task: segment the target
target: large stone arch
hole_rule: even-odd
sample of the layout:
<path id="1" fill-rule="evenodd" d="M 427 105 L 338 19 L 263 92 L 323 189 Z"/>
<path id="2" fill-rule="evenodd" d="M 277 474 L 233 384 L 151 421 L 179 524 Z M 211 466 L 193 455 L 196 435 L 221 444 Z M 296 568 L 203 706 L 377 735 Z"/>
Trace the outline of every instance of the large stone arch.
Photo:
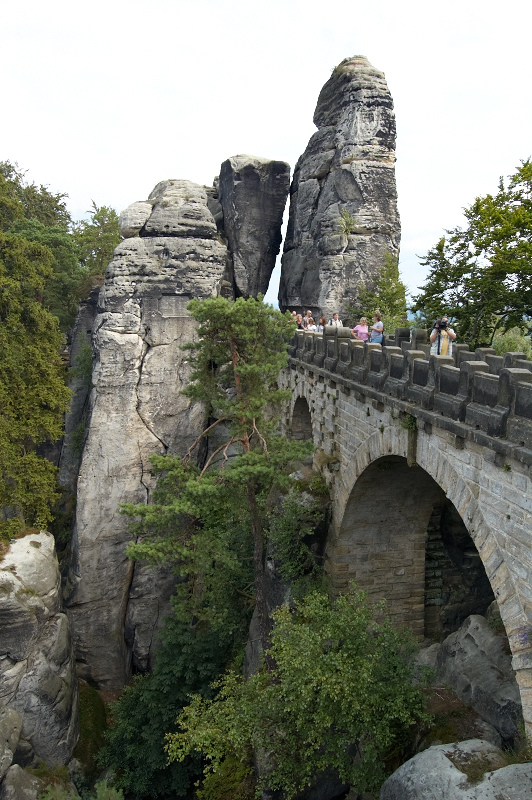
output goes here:
<path id="1" fill-rule="evenodd" d="M 412 436 L 416 437 L 414 444 L 417 465 L 411 469 L 430 477 L 437 488 L 454 506 L 476 547 L 499 607 L 509 640 L 513 658 L 513 665 L 521 692 L 524 718 L 528 730 L 532 731 L 532 667 L 531 626 L 522 600 L 517 589 L 513 574 L 506 563 L 499 539 L 504 540 L 504 532 L 492 529 L 478 499 L 478 487 L 469 483 L 453 464 L 452 448 L 446 450 L 441 447 L 441 440 L 422 431 L 410 432 L 400 427 L 395 420 L 391 424 L 382 426 L 360 441 L 351 459 L 338 471 L 333 490 L 333 523 L 327 547 L 327 568 L 340 591 L 350 573 L 349 556 L 341 534 L 353 512 L 357 491 L 371 492 L 368 468 L 382 460 L 393 464 L 394 459 L 406 459 L 412 450 Z M 420 548 L 423 513 L 420 512 L 418 529 L 412 538 L 412 544 Z M 420 636 L 422 628 L 421 613 L 416 620 L 413 613 L 410 627 Z M 420 602 L 420 580 L 409 601 L 414 609 Z M 389 492 L 386 507 L 393 523 L 393 492 Z M 359 567 L 350 571 L 362 576 L 358 581 L 364 587 L 364 570 Z M 395 615 L 399 622 L 404 614 L 405 602 L 402 609 L 398 608 Z M 372 568 L 377 574 L 379 569 L 377 552 Z M 416 560 L 415 555 L 412 559 L 412 573 L 415 577 Z M 360 558 L 369 558 L 369 554 L 360 551 Z M 380 505 L 385 493 L 379 492 Z M 396 578 L 399 586 L 401 576 L 397 574 Z M 422 485 L 426 486 L 426 480 L 422 478 Z"/>

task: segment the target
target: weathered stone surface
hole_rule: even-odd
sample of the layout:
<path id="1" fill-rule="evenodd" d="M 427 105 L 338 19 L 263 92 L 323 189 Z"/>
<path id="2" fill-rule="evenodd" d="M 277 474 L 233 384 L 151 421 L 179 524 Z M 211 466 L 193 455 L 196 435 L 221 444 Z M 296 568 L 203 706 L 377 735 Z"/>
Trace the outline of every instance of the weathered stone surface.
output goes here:
<path id="1" fill-rule="evenodd" d="M 129 206 L 119 214 L 119 220 L 120 232 L 123 238 L 130 238 L 138 235 L 152 213 L 153 206 L 150 202 L 138 201 Z"/>
<path id="2" fill-rule="evenodd" d="M 496 634 L 483 616 L 473 615 L 466 619 L 460 629 L 446 638 L 439 649 L 436 661 L 436 679 L 443 684 L 449 684 L 463 701 L 471 705 L 483 719 L 495 727 L 504 740 L 512 739 L 518 733 L 517 724 L 521 718 L 521 699 L 509 653 L 505 652 L 505 640 Z"/>
<path id="3" fill-rule="evenodd" d="M 22 717 L 13 709 L 0 705 L 0 781 L 12 763 L 14 754 L 18 744 L 22 728 Z"/>
<path id="4" fill-rule="evenodd" d="M 134 573 L 128 600 L 127 611 L 125 623 L 125 637 L 126 645 L 131 653 L 131 663 L 136 672 L 145 672 L 153 668 L 154 658 L 158 640 L 157 636 L 161 628 L 165 616 L 173 610 L 170 600 L 175 590 L 176 577 L 170 568 L 148 566 L 137 561 L 134 566 Z M 152 591 L 155 586 L 157 591 Z"/>
<path id="5" fill-rule="evenodd" d="M 281 225 L 290 183 L 290 168 L 287 163 L 245 155 L 237 155 L 222 163 L 219 178 L 219 198 L 223 212 L 223 224 L 233 262 L 234 280 L 238 295 L 256 297 L 260 292 L 265 295 L 281 243 Z"/>
<path id="6" fill-rule="evenodd" d="M 532 792 L 532 764 L 518 764 L 507 766 L 503 753 L 491 744 L 481 740 L 470 740 L 454 744 L 434 746 L 406 762 L 382 785 L 379 800 L 528 800 Z M 479 781 L 475 781 L 483 771 L 485 776 Z M 468 780 L 468 772 L 473 780 Z"/>
<path id="7" fill-rule="evenodd" d="M 207 193 L 204 187 L 186 180 L 166 180 L 158 184 L 150 195 L 149 200 L 153 205 L 153 210 L 141 233 L 144 236 L 176 236 L 188 238 L 213 239 L 217 237 L 217 229 L 215 221 L 207 205 Z"/>
<path id="8" fill-rule="evenodd" d="M 16 743 L 17 753 L 24 753 L 22 761 L 29 763 L 35 756 L 51 763 L 65 764 L 69 760 L 78 735 L 78 699 L 74 660 L 67 617 L 60 611 L 60 579 L 53 538 L 49 533 L 29 534 L 13 542 L 0 567 L 0 623 L 2 630 L 0 641 L 0 701 L 18 713 L 22 719 L 21 739 Z"/>
<path id="9" fill-rule="evenodd" d="M 370 285 L 383 265 L 385 254 L 399 255 L 400 229 L 395 180 L 395 119 L 392 100 L 383 74 L 360 55 L 341 62 L 321 91 L 314 116 L 318 130 L 311 138 L 296 167 L 291 188 L 290 216 L 284 249 L 279 297 L 280 309 L 309 308 L 330 317 L 336 310 L 342 315 L 356 297 L 360 285 Z M 349 214 L 353 222 L 346 231 L 340 228 L 341 212 Z"/>
<path id="10" fill-rule="evenodd" d="M 217 239 L 216 224 L 208 208 L 206 189 L 186 181 L 163 181 L 150 195 L 153 212 L 139 237 L 126 239 L 117 247 L 99 297 L 99 312 L 95 322 L 92 342 L 94 357 L 93 384 L 89 430 L 79 476 L 76 524 L 73 540 L 73 557 L 67 588 L 67 603 L 73 626 L 79 674 L 105 688 L 120 688 L 129 677 L 132 654 L 138 668 L 144 669 L 150 660 L 153 641 L 170 591 L 166 589 L 160 596 L 161 576 L 142 568 L 134 569 L 124 551 L 129 539 L 128 520 L 117 512 L 122 503 L 148 502 L 153 485 L 149 460 L 153 453 L 185 452 L 202 428 L 204 414 L 200 404 L 192 403 L 180 393 L 189 380 L 189 364 L 181 346 L 195 337 L 195 325 L 185 308 L 190 299 L 218 295 L 226 266 L 228 248 Z M 168 587 L 172 577 L 165 575 L 163 582 Z M 148 607 L 155 613 L 150 623 Z M 129 595 L 134 599 L 128 610 Z"/>
<path id="11" fill-rule="evenodd" d="M 28 773 L 18 765 L 13 765 L 8 770 L 3 781 L 0 786 L 0 800 L 35 800 L 43 789 L 44 785 L 42 781 Z"/>

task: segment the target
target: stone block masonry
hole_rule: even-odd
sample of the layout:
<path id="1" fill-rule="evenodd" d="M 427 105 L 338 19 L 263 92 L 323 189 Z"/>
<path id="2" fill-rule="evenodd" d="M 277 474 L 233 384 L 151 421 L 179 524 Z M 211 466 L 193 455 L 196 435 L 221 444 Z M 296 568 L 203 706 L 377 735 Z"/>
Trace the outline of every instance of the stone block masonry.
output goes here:
<path id="1" fill-rule="evenodd" d="M 281 375 L 281 386 L 292 390 L 292 403 L 286 414 L 285 429 L 290 430 L 293 409 L 297 407 L 297 425 L 311 433 L 316 449 L 316 460 L 331 488 L 333 516 L 327 547 L 326 566 L 334 588 L 342 592 L 353 578 L 374 600 L 387 599 L 390 617 L 408 627 L 419 637 L 438 635 L 471 604 L 485 605 L 494 592 L 509 639 L 517 678 L 521 689 L 525 722 L 532 733 L 532 498 L 531 470 L 532 458 L 532 364 L 516 353 L 499 357 L 485 349 L 472 354 L 458 348 L 454 359 L 429 356 L 420 333 L 414 342 L 390 342 L 383 348 L 351 341 L 349 329 L 327 329 L 323 335 L 298 332 L 292 343 L 290 365 Z M 427 532 L 438 510 L 456 516 L 440 528 L 441 536 L 458 524 L 463 531 L 459 566 L 444 558 L 434 535 L 428 542 L 430 567 L 426 560 Z M 481 561 L 486 575 L 485 586 L 475 578 L 468 588 L 463 575 Z"/>

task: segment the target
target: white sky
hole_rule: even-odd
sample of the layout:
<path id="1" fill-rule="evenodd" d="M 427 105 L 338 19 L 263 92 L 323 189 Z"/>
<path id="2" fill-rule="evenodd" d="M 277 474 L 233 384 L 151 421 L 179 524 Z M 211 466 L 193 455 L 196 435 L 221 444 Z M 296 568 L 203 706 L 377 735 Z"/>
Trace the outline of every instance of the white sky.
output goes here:
<path id="1" fill-rule="evenodd" d="M 496 190 L 499 176 L 511 174 L 522 160 L 532 155 L 531 51 L 532 4 L 527 0 L 448 0 L 438 4 L 420 0 L 380 0 L 376 2 L 292 0 L 94 0 L 86 4 L 68 0 L 6 0 L 0 33 L 0 72 L 3 88 L 0 160 L 18 161 L 29 179 L 68 194 L 72 217 L 83 218 L 92 201 L 121 210 L 135 200 L 144 200 L 157 182 L 167 178 L 183 178 L 210 185 L 223 160 L 240 152 L 288 161 L 292 167 L 315 129 L 311 120 L 319 92 L 335 65 L 348 56 L 360 54 L 385 73 L 394 100 L 397 120 L 397 178 L 402 226 L 401 273 L 409 288 L 415 290 L 426 277 L 415 254 L 424 255 L 446 229 L 462 224 L 461 210 L 478 196 Z M 271 302 L 276 298 L 277 287 L 266 295 Z"/>

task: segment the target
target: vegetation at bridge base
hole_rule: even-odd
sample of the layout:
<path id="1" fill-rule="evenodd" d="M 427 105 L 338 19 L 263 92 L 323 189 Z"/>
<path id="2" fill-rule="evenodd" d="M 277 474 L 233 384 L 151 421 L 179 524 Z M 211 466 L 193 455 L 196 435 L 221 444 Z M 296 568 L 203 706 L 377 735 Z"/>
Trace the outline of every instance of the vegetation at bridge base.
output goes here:
<path id="1" fill-rule="evenodd" d="M 228 662 L 233 660 L 242 639 L 229 633 L 226 628 L 215 630 L 204 622 L 186 622 L 171 614 L 166 620 L 152 674 L 137 677 L 110 708 L 111 724 L 106 735 L 106 743 L 98 757 L 100 767 L 113 770 L 114 785 L 124 791 L 127 797 L 137 800 L 187 796 L 201 771 L 201 760 L 197 753 L 182 762 L 169 764 L 164 748 L 165 734 L 176 729 L 176 718 L 192 693 L 196 692 L 209 699 L 214 693 L 210 685 L 224 670 Z"/>
<path id="2" fill-rule="evenodd" d="M 422 690 L 413 685 L 409 658 L 416 645 L 386 620 L 375 621 L 377 609 L 369 604 L 364 594 L 353 590 L 349 594 L 341 596 L 331 603 L 327 594 L 317 591 L 310 593 L 292 608 L 286 605 L 275 611 L 270 651 L 273 670 L 262 669 L 246 681 L 235 672 L 229 672 L 215 684 L 218 694 L 213 701 L 196 694 L 179 718 L 180 731 L 168 735 L 168 753 L 172 761 L 185 758 L 195 751 L 206 757 L 206 773 L 217 771 L 228 757 L 247 764 L 249 749 L 268 754 L 258 786 L 283 790 L 287 800 L 308 788 L 317 775 L 326 770 L 336 770 L 343 781 L 360 791 L 377 791 L 386 776 L 385 761 L 391 750 L 402 745 L 412 726 L 427 721 Z"/>
<path id="3" fill-rule="evenodd" d="M 429 268 L 429 274 L 421 293 L 414 298 L 413 311 L 418 312 L 431 321 L 445 313 L 451 318 L 460 340 L 472 347 L 491 345 L 497 333 L 516 328 L 530 336 L 528 323 L 532 317 L 532 161 L 526 160 L 506 182 L 501 178 L 497 193 L 477 198 L 464 212 L 467 222 L 466 227 L 452 229 L 430 250 L 421 263 Z"/>
<path id="4" fill-rule="evenodd" d="M 324 488 L 313 472 L 306 482 L 293 468 L 312 451 L 312 443 L 287 440 L 278 434 L 276 408 L 285 395 L 275 385 L 294 327 L 292 319 L 257 300 L 238 300 L 234 303 L 218 298 L 190 305 L 199 323 L 199 342 L 190 348 L 194 373 L 188 395 L 204 401 L 209 419 L 209 433 L 218 437 L 198 465 L 192 462 L 201 442 L 201 436 L 185 457 L 153 456 L 152 468 L 159 477 L 151 505 L 125 506 L 136 541 L 127 548 L 130 556 L 150 562 L 171 564 L 178 578 L 173 615 L 167 620 L 152 675 L 138 677 L 112 708 L 113 721 L 100 762 L 116 771 L 118 785 L 134 798 L 185 795 L 201 769 L 200 755 L 191 755 L 185 763 L 167 764 L 163 736 L 175 728 L 175 719 L 194 691 L 205 697 L 213 697 L 212 681 L 219 679 L 229 665 L 241 664 L 251 618 L 260 592 L 264 603 L 264 566 L 266 541 L 272 540 L 282 557 L 282 566 L 295 580 L 313 572 L 313 553 L 306 543 L 323 512 L 321 499 L 314 504 L 312 493 L 324 495 Z M 218 791 L 213 784 L 203 787 L 207 798 Z M 296 544 L 286 542 L 287 523 Z M 243 773 L 241 784 L 250 782 Z"/>

